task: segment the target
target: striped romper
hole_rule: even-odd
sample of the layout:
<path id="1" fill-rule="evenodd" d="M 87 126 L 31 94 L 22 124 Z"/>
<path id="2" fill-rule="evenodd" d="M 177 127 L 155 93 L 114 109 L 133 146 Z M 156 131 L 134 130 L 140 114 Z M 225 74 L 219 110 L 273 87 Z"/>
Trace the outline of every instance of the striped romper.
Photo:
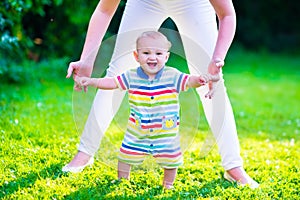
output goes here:
<path id="1" fill-rule="evenodd" d="M 147 74 L 146 75 L 140 66 L 138 68 L 129 70 L 115 78 L 119 89 L 128 91 L 128 95 L 130 108 L 130 114 L 126 132 L 119 152 L 118 159 L 123 162 L 128 164 L 135 165 L 141 164 L 148 155 L 152 155 L 161 167 L 169 169 L 178 167 L 184 163 L 180 146 L 179 127 L 179 111 L 180 107 L 179 100 L 179 92 L 187 90 L 187 84 L 189 75 L 181 72 L 174 68 L 168 67 L 162 68 L 157 74 L 154 79 L 150 81 Z"/>

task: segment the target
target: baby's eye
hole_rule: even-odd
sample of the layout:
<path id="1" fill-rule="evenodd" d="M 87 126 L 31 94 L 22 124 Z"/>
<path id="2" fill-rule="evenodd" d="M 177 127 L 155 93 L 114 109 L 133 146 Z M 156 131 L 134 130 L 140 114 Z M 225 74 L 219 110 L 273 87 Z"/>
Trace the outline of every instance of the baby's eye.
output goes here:
<path id="1" fill-rule="evenodd" d="M 157 52 L 156 55 L 162 55 L 162 52 Z"/>
<path id="2" fill-rule="evenodd" d="M 143 54 L 148 55 L 150 53 L 148 52 L 142 52 Z"/>

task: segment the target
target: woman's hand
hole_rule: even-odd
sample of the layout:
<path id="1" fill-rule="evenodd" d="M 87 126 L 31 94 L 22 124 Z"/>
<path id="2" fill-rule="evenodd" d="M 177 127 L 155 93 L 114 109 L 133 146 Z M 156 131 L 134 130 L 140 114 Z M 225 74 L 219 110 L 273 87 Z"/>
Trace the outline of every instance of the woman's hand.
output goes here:
<path id="1" fill-rule="evenodd" d="M 73 73 L 73 80 L 74 78 L 74 81 L 76 76 L 81 77 L 90 77 L 92 72 L 92 67 L 87 65 L 83 62 L 79 60 L 80 61 L 72 62 L 70 63 L 67 71 L 67 75 L 66 78 L 70 78 L 72 75 Z M 76 81 L 75 80 L 74 89 L 74 90 L 79 91 L 83 90 L 82 89 L 82 86 L 76 83 Z M 83 87 L 85 92 L 87 91 L 87 87 L 85 86 Z"/>
<path id="2" fill-rule="evenodd" d="M 208 69 L 208 73 L 212 75 L 215 75 L 220 73 L 220 69 L 224 66 L 224 61 L 220 59 L 216 59 L 212 60 L 209 64 Z"/>
<path id="3" fill-rule="evenodd" d="M 224 61 L 220 59 L 216 59 L 212 60 L 209 64 L 208 69 L 208 73 L 212 75 L 215 75 L 220 73 L 220 69 L 224 66 Z M 209 90 L 207 94 L 206 93 L 205 97 L 211 99 L 213 96 L 215 88 L 215 85 L 218 84 L 211 81 L 209 81 L 208 86 Z"/>

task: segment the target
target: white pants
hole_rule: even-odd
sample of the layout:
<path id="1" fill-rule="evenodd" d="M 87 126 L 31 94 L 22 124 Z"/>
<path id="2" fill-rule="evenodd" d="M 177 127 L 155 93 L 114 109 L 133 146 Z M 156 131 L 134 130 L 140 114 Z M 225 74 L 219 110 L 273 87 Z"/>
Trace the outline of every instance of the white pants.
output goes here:
<path id="1" fill-rule="evenodd" d="M 107 76 L 114 76 L 123 72 L 130 67 L 137 67 L 138 63 L 135 61 L 132 53 L 135 49 L 135 40 L 144 30 L 158 30 L 164 20 L 170 17 L 175 23 L 180 33 L 184 48 L 186 58 L 189 68 L 191 74 L 196 74 L 207 73 L 207 68 L 214 49 L 217 36 L 217 24 L 214 10 L 208 0 L 128 0 L 123 15 L 114 51 L 109 68 L 107 70 Z M 204 96 L 208 89 L 207 87 L 200 87 L 197 91 L 202 102 L 205 114 L 218 145 L 224 169 L 227 170 L 237 167 L 242 166 L 242 160 L 240 156 L 240 152 L 239 145 L 233 113 L 226 91 L 223 78 L 219 83 L 212 99 L 206 99 Z M 111 91 L 98 90 L 83 132 L 78 150 L 93 156 L 99 148 L 101 139 L 119 108 L 125 93 L 117 90 Z"/>

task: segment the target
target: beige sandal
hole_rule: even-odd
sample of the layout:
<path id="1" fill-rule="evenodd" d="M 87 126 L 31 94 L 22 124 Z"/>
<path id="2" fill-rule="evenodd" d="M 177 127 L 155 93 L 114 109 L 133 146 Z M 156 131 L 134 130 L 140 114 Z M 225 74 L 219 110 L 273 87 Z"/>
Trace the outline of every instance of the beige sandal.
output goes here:
<path id="1" fill-rule="evenodd" d="M 245 175 L 248 183 L 244 184 L 234 179 L 229 173 L 225 172 L 224 174 L 224 178 L 229 181 L 232 182 L 236 182 L 238 185 L 243 187 L 248 185 L 251 189 L 255 189 L 259 187 L 259 184 L 248 175 L 246 173 Z"/>

